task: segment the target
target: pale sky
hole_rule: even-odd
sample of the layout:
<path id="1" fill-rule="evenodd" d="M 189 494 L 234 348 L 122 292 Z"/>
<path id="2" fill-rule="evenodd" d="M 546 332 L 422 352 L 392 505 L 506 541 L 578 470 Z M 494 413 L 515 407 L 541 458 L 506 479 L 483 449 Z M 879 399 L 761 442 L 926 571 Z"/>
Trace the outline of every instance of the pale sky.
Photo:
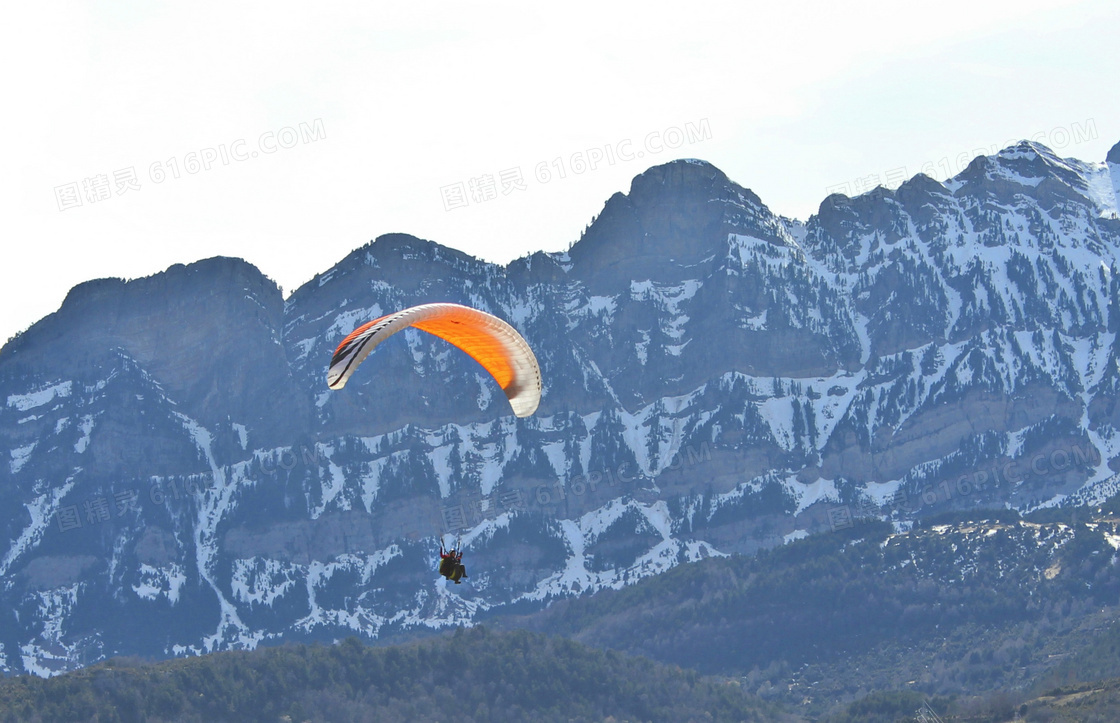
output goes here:
<path id="1" fill-rule="evenodd" d="M 321 7 L 306 3 L 45 2 L 7 7 L 0 28 L 0 60 L 4 63 L 0 196 L 0 342 L 57 308 L 71 286 L 94 277 L 136 278 L 213 255 L 244 257 L 290 292 L 367 241 L 388 232 L 406 232 L 500 263 L 538 250 L 563 251 L 574 241 L 611 195 L 648 167 L 682 157 L 704 158 L 753 191 L 776 213 L 807 220 L 830 190 L 859 193 L 879 183 L 892 186 L 922 170 L 944 180 L 974 156 L 1029 137 L 1082 160 L 1101 161 L 1120 137 L 1120 2 L 952 1 L 936 3 L 708 2 L 689 9 L 676 2 L 540 4 L 438 0 L 424 3 L 370 2 Z"/>

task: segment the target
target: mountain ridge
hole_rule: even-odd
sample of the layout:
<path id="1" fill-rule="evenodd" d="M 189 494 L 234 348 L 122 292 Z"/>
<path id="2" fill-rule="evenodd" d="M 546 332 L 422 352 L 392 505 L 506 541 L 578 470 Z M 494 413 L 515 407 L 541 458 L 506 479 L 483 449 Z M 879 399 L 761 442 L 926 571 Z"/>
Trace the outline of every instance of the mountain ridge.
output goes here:
<path id="1" fill-rule="evenodd" d="M 976 162 L 944 184 L 922 176 L 857 197 L 829 196 L 807 222 L 783 219 L 709 163 L 685 159 L 649 169 L 614 197 L 569 252 L 532 254 L 502 267 L 406 234 L 388 234 L 360 247 L 283 299 L 277 286 L 247 262 L 218 257 L 131 282 L 109 280 L 76 287 L 67 304 L 0 349 L 0 497 L 8 512 L 0 517 L 0 597 L 12 614 L 0 620 L 2 668 L 47 675 L 113 654 L 181 655 L 288 640 L 431 630 L 633 582 L 703 557 L 756 552 L 865 514 L 905 527 L 926 514 L 978 507 L 1098 502 L 1120 489 L 1120 363 L 1114 343 L 1120 291 L 1120 224 L 1108 215 L 1104 182 L 1115 167 L 1062 159 L 1029 142 Z M 515 421 L 478 364 L 428 336 L 409 330 L 384 345 L 339 394 L 325 388 L 325 365 L 339 340 L 360 322 L 427 300 L 479 306 L 512 322 L 536 350 L 544 372 L 544 399 L 535 417 Z M 471 551 L 470 584 L 452 589 L 434 579 L 429 560 L 439 533 L 463 533 Z"/>

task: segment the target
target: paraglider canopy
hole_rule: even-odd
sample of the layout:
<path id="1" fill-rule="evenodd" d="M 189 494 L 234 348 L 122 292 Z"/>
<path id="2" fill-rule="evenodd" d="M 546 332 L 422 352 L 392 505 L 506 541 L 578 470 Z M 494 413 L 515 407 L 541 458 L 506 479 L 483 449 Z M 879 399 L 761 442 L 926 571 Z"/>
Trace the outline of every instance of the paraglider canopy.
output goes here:
<path id="1" fill-rule="evenodd" d="M 392 335 L 407 328 L 417 328 L 444 339 L 472 357 L 486 369 L 504 391 L 516 416 L 525 418 L 535 412 L 539 404 L 542 386 L 539 365 L 529 345 L 511 325 L 495 316 L 472 308 L 450 303 L 437 303 L 417 306 L 378 318 L 357 328 L 344 339 L 334 353 L 328 371 L 328 386 L 335 390 L 343 388 L 354 371 L 376 346 Z"/>

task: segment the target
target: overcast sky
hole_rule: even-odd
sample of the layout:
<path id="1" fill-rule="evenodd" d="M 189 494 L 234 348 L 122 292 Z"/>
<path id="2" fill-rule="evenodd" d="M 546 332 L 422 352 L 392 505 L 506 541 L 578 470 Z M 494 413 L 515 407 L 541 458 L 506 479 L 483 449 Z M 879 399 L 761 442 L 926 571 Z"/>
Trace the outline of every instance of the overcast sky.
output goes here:
<path id="1" fill-rule="evenodd" d="M 0 59 L 4 64 L 0 196 L 0 342 L 58 308 L 69 287 L 89 278 L 146 276 L 174 264 L 217 255 L 245 257 L 289 292 L 384 232 L 406 232 L 501 263 L 537 250 L 564 250 L 611 196 L 647 167 L 683 157 L 708 159 L 780 214 L 807 219 L 831 190 L 854 194 L 925 172 L 944 180 L 980 151 L 989 153 L 1019 138 L 1035 138 L 1065 155 L 1099 162 L 1119 138 L 1120 3 L 1011 1 L 915 3 L 711 2 L 689 9 L 677 2 L 539 4 L 519 2 L 358 3 L 347 5 L 115 2 L 23 3 L 7 8 L 0 32 Z"/>

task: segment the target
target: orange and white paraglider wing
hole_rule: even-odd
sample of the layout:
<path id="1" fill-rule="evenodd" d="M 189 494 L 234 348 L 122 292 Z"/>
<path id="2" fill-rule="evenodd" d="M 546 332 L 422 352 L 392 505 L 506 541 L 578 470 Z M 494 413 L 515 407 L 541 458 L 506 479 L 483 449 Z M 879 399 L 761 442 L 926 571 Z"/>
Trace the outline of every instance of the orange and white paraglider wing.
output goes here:
<path id="1" fill-rule="evenodd" d="M 332 389 L 341 389 L 358 366 L 378 344 L 399 331 L 411 327 L 423 330 L 447 341 L 471 356 L 487 370 L 507 395 L 516 417 L 530 416 L 538 407 L 542 388 L 540 370 L 534 354 L 524 338 L 508 323 L 487 313 L 461 305 L 440 303 L 416 306 L 369 322 L 356 329 L 345 338 L 335 351 L 328 372 L 328 386 Z"/>

